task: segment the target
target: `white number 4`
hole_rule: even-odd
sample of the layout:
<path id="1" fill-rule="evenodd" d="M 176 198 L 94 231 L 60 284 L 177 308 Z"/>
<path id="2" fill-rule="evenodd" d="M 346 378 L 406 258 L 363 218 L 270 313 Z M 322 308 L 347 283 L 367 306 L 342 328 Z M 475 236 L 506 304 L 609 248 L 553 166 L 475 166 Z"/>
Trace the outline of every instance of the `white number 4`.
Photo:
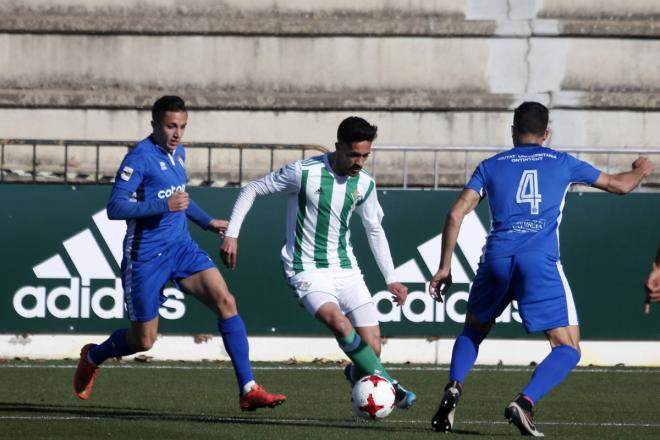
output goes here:
<path id="1" fill-rule="evenodd" d="M 516 203 L 529 203 L 531 214 L 535 215 L 539 215 L 539 206 L 542 200 L 541 194 L 539 193 L 538 176 L 537 170 L 524 170 L 521 177 L 516 196 Z"/>

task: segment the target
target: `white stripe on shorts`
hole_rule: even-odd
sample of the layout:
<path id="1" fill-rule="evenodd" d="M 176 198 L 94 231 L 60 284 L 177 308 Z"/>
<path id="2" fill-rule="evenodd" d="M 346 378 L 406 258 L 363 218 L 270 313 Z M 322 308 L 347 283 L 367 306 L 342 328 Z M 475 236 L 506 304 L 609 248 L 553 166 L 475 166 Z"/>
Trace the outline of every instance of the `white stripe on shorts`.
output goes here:
<path id="1" fill-rule="evenodd" d="M 579 325 L 577 313 L 574 301 L 572 292 L 569 284 L 564 273 L 563 268 L 560 261 L 557 261 L 556 263 L 559 275 L 562 281 L 565 293 L 567 307 L 568 319 L 568 325 Z"/>

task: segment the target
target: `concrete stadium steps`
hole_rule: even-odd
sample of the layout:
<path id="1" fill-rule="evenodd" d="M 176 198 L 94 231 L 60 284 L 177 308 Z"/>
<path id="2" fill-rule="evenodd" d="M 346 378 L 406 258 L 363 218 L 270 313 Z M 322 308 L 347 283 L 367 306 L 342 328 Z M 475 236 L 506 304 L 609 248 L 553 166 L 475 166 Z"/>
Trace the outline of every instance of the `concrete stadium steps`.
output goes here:
<path id="1" fill-rule="evenodd" d="M 0 0 L 0 61 L 4 67 L 0 73 L 0 107 L 148 108 L 154 95 L 169 89 L 186 96 L 194 109 L 309 110 L 498 110 L 510 108 L 528 95 L 560 108 L 658 109 L 660 97 L 660 4 L 651 0 L 630 0 L 623 7 L 618 0 L 578 2 L 563 0 L 450 0 L 393 2 L 300 0 L 226 1 L 197 0 L 182 4 L 172 1 L 121 0 L 110 3 L 79 0 L 38 0 L 27 2 Z"/>
<path id="2" fill-rule="evenodd" d="M 207 109 L 322 110 L 343 109 L 426 110 L 501 109 L 510 107 L 524 95 L 544 95 L 547 103 L 565 108 L 595 108 L 656 109 L 660 100 L 660 40 L 551 38 L 448 38 L 304 37 L 130 36 L 7 34 L 0 37 L 0 107 L 73 107 L 144 108 L 149 106 L 158 90 L 173 90 L 187 96 L 192 106 Z"/>
<path id="3" fill-rule="evenodd" d="M 149 0 L 121 0 L 110 2 L 93 2 L 82 0 L 32 0 L 28 2 L 5 0 L 0 3 L 0 30 L 7 32 L 30 32 L 114 34 L 184 34 L 207 35 L 217 34 L 300 35 L 423 35 L 427 36 L 508 35 L 585 35 L 658 36 L 660 28 L 656 20 L 660 13 L 660 6 L 652 0 L 605 1 L 539 0 L 431 0 L 422 1 L 338 0 L 330 2 L 323 0 L 252 0 L 248 2 L 237 0 L 197 0 L 184 2 Z"/>
<path id="4" fill-rule="evenodd" d="M 653 0 L 418 0 L 396 1 L 366 0 L 223 0 L 117 0 L 110 2 L 79 0 L 0 0 L 0 138 L 139 140 L 149 130 L 149 109 L 156 97 L 167 92 L 183 95 L 192 111 L 186 141 L 269 143 L 309 143 L 332 147 L 338 122 L 350 114 L 359 114 L 379 126 L 379 144 L 414 145 L 510 145 L 511 109 L 524 100 L 535 99 L 551 107 L 552 146 L 570 146 L 658 148 L 660 136 L 660 2 Z M 463 156 L 453 155 L 443 160 L 441 184 L 461 185 L 463 177 Z M 377 172 L 386 183 L 399 180 L 402 158 L 393 154 Z M 429 183 L 428 156 L 412 156 L 407 164 L 415 169 L 415 182 Z M 43 173 L 62 173 L 58 152 L 45 150 L 39 157 Z M 220 179 L 232 180 L 230 155 L 212 164 Z M 86 174 L 90 166 L 88 153 L 79 151 L 68 164 Z M 32 167 L 17 149 L 8 156 L 26 171 Z M 111 169 L 122 154 L 110 149 L 101 162 Z M 249 176 L 261 174 L 268 159 L 255 157 Z M 204 164 L 190 164 L 201 176 Z"/>

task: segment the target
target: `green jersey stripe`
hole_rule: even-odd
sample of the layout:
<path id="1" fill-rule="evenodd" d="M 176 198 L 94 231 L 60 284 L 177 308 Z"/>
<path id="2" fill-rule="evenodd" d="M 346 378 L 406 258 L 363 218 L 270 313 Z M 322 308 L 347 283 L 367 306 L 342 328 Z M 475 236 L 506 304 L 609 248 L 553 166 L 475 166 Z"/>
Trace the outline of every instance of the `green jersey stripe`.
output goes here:
<path id="1" fill-rule="evenodd" d="M 296 224 L 295 240 L 293 262 L 293 268 L 295 273 L 303 272 L 302 255 L 302 243 L 304 227 L 304 223 L 306 214 L 306 188 L 309 171 L 303 169 L 301 179 L 301 187 L 298 196 L 298 210 Z"/>
<path id="2" fill-rule="evenodd" d="M 325 268 L 329 267 L 328 258 L 328 251 L 327 247 L 330 218 L 332 196 L 334 184 L 334 179 L 324 166 L 321 170 L 321 182 L 318 204 L 318 209 L 314 245 L 314 258 L 317 268 Z"/>
<path id="3" fill-rule="evenodd" d="M 358 205 L 360 205 L 365 202 L 374 188 L 375 186 L 373 179 L 370 183 L 369 187 L 365 195 L 357 204 Z"/>
<path id="4" fill-rule="evenodd" d="M 348 216 L 354 202 L 353 195 L 356 191 L 359 179 L 359 175 L 348 178 L 346 185 L 346 192 L 344 198 L 344 202 L 340 216 L 340 228 L 339 235 L 338 252 L 340 260 L 340 268 L 352 268 L 351 261 L 346 252 L 347 244 Z"/>

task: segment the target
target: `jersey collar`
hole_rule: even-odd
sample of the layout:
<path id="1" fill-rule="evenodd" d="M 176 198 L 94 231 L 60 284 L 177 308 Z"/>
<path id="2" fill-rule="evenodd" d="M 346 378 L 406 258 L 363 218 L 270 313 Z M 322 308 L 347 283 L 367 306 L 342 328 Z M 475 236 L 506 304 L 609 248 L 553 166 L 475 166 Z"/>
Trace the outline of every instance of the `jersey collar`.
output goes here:
<path id="1" fill-rule="evenodd" d="M 158 144 L 152 134 L 148 138 L 150 142 L 154 145 L 155 148 L 164 154 L 174 156 L 178 150 L 181 144 L 177 145 L 177 149 L 172 152 L 172 153 L 167 149 L 163 147 Z"/>
<path id="2" fill-rule="evenodd" d="M 351 177 L 350 175 L 346 175 L 344 176 L 337 174 L 333 168 L 332 169 L 332 165 L 330 162 L 330 155 L 334 153 L 329 152 L 328 153 L 324 153 L 323 157 L 324 165 L 329 173 L 333 176 L 333 178 L 339 182 L 343 182 Z"/>

